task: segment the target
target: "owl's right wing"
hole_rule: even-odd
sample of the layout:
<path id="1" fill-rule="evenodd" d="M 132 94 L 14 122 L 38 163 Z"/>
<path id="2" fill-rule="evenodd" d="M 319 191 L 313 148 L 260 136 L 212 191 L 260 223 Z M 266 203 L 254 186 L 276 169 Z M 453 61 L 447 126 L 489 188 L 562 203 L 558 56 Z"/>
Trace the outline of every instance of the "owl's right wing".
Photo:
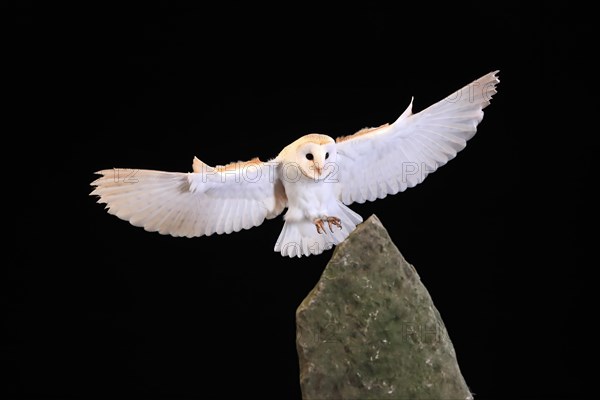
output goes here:
<path id="1" fill-rule="evenodd" d="M 281 213 L 287 204 L 287 200 L 283 186 L 278 175 L 277 162 L 262 162 L 257 159 L 247 162 L 240 162 L 213 168 L 194 158 L 193 172 L 185 173 L 127 169 L 110 169 L 96 172 L 102 176 L 90 184 L 96 188 L 89 194 L 99 196 L 98 203 L 106 203 L 107 212 L 149 231 L 176 236 L 191 237 L 235 232 L 260 225 L 266 219 L 273 218 Z"/>

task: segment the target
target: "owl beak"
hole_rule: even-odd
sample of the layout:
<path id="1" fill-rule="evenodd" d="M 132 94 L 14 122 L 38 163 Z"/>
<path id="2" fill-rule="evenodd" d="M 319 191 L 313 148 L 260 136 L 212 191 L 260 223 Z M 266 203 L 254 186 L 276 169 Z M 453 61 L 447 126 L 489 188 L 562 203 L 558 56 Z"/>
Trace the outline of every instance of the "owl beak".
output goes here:
<path id="1" fill-rule="evenodd" d="M 319 176 L 321 175 L 322 171 L 322 167 L 318 166 L 320 165 L 316 163 L 314 163 L 314 168 L 318 175 Z"/>

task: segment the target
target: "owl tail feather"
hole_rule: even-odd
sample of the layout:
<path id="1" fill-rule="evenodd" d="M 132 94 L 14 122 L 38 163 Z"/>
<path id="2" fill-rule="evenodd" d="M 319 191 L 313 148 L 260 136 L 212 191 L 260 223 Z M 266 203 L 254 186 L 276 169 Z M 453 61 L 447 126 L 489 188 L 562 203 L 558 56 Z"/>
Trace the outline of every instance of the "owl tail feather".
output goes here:
<path id="1" fill-rule="evenodd" d="M 275 245 L 274 251 L 281 252 L 281 256 L 298 257 L 321 254 L 323 252 L 342 242 L 355 229 L 357 225 L 363 221 L 362 217 L 347 207 L 342 203 L 338 201 L 338 211 L 328 216 L 340 218 L 342 229 L 333 226 L 333 232 L 330 231 L 326 224 L 325 232 L 321 233 L 317 232 L 315 225 L 312 221 L 286 221 Z"/>

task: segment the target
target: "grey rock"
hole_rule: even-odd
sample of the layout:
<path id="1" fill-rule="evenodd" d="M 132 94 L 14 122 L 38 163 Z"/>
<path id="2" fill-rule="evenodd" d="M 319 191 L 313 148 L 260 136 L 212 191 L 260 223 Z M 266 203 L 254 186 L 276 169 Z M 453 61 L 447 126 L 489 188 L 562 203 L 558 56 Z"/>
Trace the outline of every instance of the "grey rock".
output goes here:
<path id="1" fill-rule="evenodd" d="M 300 365 L 300 384 L 304 400 L 341 399 L 473 399 L 459 368 L 455 352 L 440 315 L 414 267 L 405 260 L 377 217 L 373 215 L 363 223 L 343 242 L 336 248 L 318 283 L 299 306 L 296 313 L 297 333 L 297 348 Z"/>

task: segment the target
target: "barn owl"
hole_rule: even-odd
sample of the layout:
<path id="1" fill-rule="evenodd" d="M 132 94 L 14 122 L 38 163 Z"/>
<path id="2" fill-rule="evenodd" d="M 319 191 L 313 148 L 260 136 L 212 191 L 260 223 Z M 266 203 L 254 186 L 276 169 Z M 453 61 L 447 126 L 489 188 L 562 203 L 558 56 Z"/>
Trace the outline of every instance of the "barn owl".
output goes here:
<path id="1" fill-rule="evenodd" d="M 98 202 L 105 203 L 108 212 L 148 231 L 180 237 L 194 237 L 235 232 L 261 225 L 265 219 L 272 219 L 284 212 L 284 225 L 273 249 L 284 256 L 297 257 L 319 254 L 342 242 L 362 221 L 362 217 L 347 206 L 353 203 L 371 201 L 401 192 L 422 182 L 426 176 L 456 156 L 474 134 L 499 80 L 496 71 L 483 76 L 442 100 L 417 113 L 412 114 L 412 101 L 395 122 L 374 128 L 364 128 L 351 135 L 334 139 L 328 135 L 312 133 L 301 137 L 285 147 L 276 157 L 267 161 L 253 160 L 212 167 L 193 157 L 192 172 L 167 172 L 152 170 L 114 168 L 96 172 L 101 176 L 90 184 L 95 187 L 91 194 L 99 197 Z"/>

